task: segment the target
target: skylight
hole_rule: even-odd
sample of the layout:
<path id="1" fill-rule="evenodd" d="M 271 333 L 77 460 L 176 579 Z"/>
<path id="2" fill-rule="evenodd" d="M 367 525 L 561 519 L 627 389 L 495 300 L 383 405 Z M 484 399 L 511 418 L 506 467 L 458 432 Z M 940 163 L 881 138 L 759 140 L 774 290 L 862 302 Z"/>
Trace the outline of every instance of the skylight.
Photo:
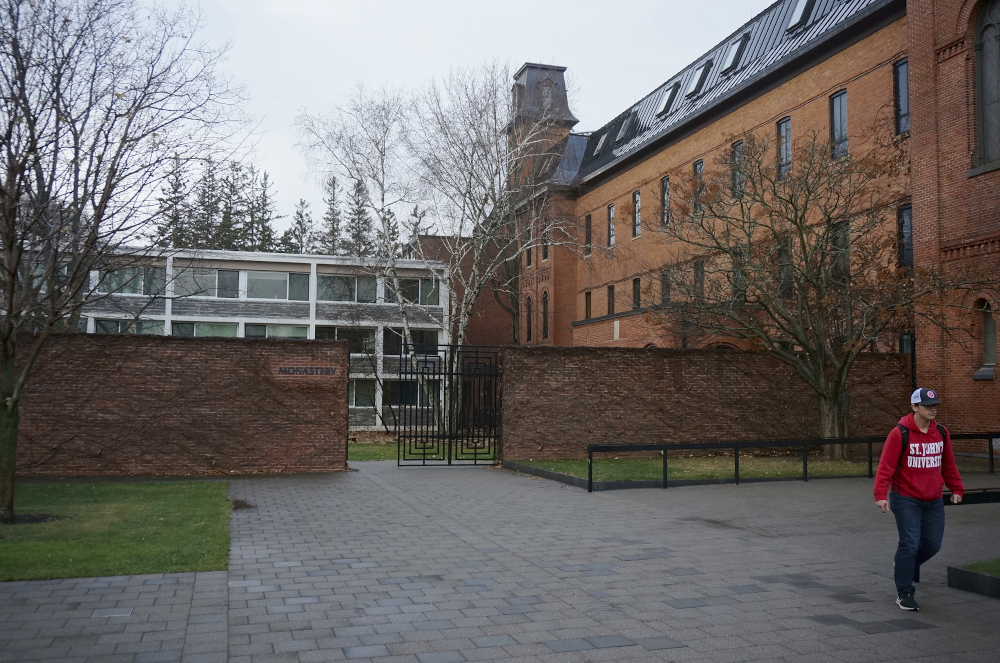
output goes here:
<path id="1" fill-rule="evenodd" d="M 665 90 L 659 106 L 656 112 L 656 115 L 662 115 L 668 113 L 672 108 L 680 86 L 680 82 L 676 82 Z"/>
<path id="2" fill-rule="evenodd" d="M 607 135 L 606 133 L 601 135 L 593 152 L 593 156 L 597 156 L 601 151 L 603 147 Z"/>
<path id="3" fill-rule="evenodd" d="M 700 92 L 702 88 L 713 63 L 710 59 L 701 65 L 696 71 L 690 82 L 686 92 L 686 96 L 690 97 Z"/>
<path id="4" fill-rule="evenodd" d="M 627 116 L 623 121 L 616 137 L 616 142 L 621 141 L 626 135 L 631 124 L 632 116 Z"/>
<path id="5" fill-rule="evenodd" d="M 722 72 L 726 73 L 739 67 L 742 56 L 749 37 L 749 35 L 745 34 L 738 39 L 730 44 L 722 68 Z"/>
<path id="6" fill-rule="evenodd" d="M 813 4 L 813 0 L 796 0 L 796 4 L 793 10 L 788 26 L 788 30 L 794 29 L 807 22 Z"/>

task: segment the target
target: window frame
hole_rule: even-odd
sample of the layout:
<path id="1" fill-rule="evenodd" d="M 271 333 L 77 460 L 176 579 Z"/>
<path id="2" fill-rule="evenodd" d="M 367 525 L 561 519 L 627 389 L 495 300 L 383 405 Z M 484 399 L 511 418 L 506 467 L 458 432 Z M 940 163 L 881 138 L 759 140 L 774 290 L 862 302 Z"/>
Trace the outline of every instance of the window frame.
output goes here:
<path id="1" fill-rule="evenodd" d="M 607 288 L 607 305 L 608 310 L 607 315 L 611 316 L 615 314 L 615 286 L 610 284 Z"/>
<path id="2" fill-rule="evenodd" d="M 661 227 L 669 226 L 671 213 L 670 212 L 670 176 L 663 176 L 660 181 L 661 222 Z"/>
<path id="3" fill-rule="evenodd" d="M 613 248 L 615 245 L 615 204 L 613 202 L 607 206 L 607 244 L 608 248 Z"/>
<path id="4" fill-rule="evenodd" d="M 525 299 L 525 329 L 526 333 L 525 342 L 532 342 L 532 301 L 530 296 Z"/>
<path id="5" fill-rule="evenodd" d="M 735 141 L 731 145 L 730 159 L 731 175 L 731 182 L 732 192 L 734 196 L 738 197 L 742 195 L 745 182 L 745 178 L 742 169 L 742 162 L 744 147 L 744 141 L 740 139 Z"/>
<path id="6" fill-rule="evenodd" d="M 897 266 L 900 268 L 907 268 L 908 274 L 912 275 L 914 267 L 913 254 L 913 235 L 912 212 L 912 204 L 907 204 L 899 207 L 897 211 L 898 244 L 897 257 Z"/>
<path id="7" fill-rule="evenodd" d="M 584 320 L 589 320 L 592 316 L 592 295 L 591 291 L 586 291 L 584 294 Z"/>
<path id="8" fill-rule="evenodd" d="M 693 162 L 692 166 L 695 183 L 693 194 L 693 211 L 699 214 L 702 210 L 701 195 L 704 188 L 704 163 L 701 158 Z"/>
<path id="9" fill-rule="evenodd" d="M 548 339 L 549 335 L 548 310 L 549 308 L 549 296 L 547 291 L 543 291 L 541 299 L 542 305 L 541 312 L 542 324 L 541 339 Z"/>
<path id="10" fill-rule="evenodd" d="M 641 233 L 641 191 L 635 190 L 632 195 L 633 210 L 632 227 L 632 237 L 635 238 L 640 237 Z"/>
<path id="11" fill-rule="evenodd" d="M 849 152 L 849 132 L 847 98 L 847 89 L 842 89 L 829 96 L 829 109 L 830 132 L 831 154 L 834 159 L 839 159 L 847 156 Z"/>
<path id="12" fill-rule="evenodd" d="M 584 253 L 585 256 L 590 256 L 592 253 L 592 215 L 588 213 L 585 217 L 585 230 Z"/>
<path id="13" fill-rule="evenodd" d="M 989 166 L 1000 165 L 1000 119 L 997 119 L 996 135 L 991 146 L 985 128 L 986 119 L 990 112 L 987 108 L 987 103 L 997 106 L 993 113 L 1000 114 L 1000 2 L 994 0 L 983 4 L 976 26 L 975 49 L 977 104 L 977 140 L 979 169 L 969 174 L 976 174 L 990 170 Z M 987 57 L 984 51 L 984 34 L 991 29 L 997 32 L 993 62 L 987 62 Z M 986 82 L 992 77 L 992 89 L 996 91 L 997 98 L 990 100 L 984 99 L 984 92 L 989 86 Z"/>
<path id="14" fill-rule="evenodd" d="M 641 277 L 637 277 L 632 279 L 632 307 L 634 311 L 642 308 L 641 285 Z"/>
<path id="15" fill-rule="evenodd" d="M 895 126 L 896 135 L 906 134 L 910 131 L 909 102 L 908 58 L 903 58 L 893 64 L 894 94 Z"/>
<path id="16" fill-rule="evenodd" d="M 778 177 L 782 179 L 786 178 L 790 173 L 793 159 L 792 150 L 791 119 L 789 115 L 776 122 L 777 161 L 778 171 Z"/>

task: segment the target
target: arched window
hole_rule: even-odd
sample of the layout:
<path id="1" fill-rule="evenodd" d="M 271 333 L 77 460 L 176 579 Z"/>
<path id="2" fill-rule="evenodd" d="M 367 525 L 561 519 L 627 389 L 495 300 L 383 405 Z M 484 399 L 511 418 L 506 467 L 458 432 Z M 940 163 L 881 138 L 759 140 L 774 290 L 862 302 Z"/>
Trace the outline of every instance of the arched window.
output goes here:
<path id="1" fill-rule="evenodd" d="M 1000 0 L 993 0 L 986 3 L 981 11 L 977 26 L 976 53 L 978 80 L 978 98 L 980 153 L 980 166 L 1000 161 Z"/>
<path id="2" fill-rule="evenodd" d="M 549 297 L 547 292 L 542 293 L 542 338 L 544 339 L 548 338 L 548 313 Z"/>
<path id="3" fill-rule="evenodd" d="M 975 307 L 981 311 L 982 321 L 982 367 L 975 372 L 973 378 L 977 380 L 993 380 L 997 358 L 997 338 L 996 323 L 991 305 L 984 300 L 980 300 Z"/>
<path id="4" fill-rule="evenodd" d="M 532 339 L 532 303 L 530 297 L 526 299 L 525 309 L 526 325 L 526 335 L 525 339 L 529 343 Z"/>

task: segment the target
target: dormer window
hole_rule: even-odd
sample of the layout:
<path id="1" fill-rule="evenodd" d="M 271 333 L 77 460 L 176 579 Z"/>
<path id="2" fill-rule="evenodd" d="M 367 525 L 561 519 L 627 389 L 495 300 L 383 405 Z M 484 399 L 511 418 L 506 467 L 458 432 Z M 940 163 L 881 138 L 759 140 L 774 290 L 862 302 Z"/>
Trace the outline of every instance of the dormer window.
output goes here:
<path id="1" fill-rule="evenodd" d="M 815 0 L 797 0 L 788 25 L 787 30 L 793 30 L 807 23 Z"/>
<path id="2" fill-rule="evenodd" d="M 742 56 L 748 41 L 749 35 L 745 34 L 735 41 L 730 44 L 726 54 L 722 69 L 722 73 L 727 73 L 735 70 L 739 68 Z"/>
<path id="3" fill-rule="evenodd" d="M 676 82 L 665 90 L 658 108 L 655 115 L 665 115 L 671 111 L 680 86 L 680 82 Z"/>
<path id="4" fill-rule="evenodd" d="M 697 94 L 701 91 L 713 63 L 710 59 L 701 65 L 696 71 L 690 82 L 686 92 L 686 97 L 691 97 Z"/>
<path id="5" fill-rule="evenodd" d="M 593 152 L 591 156 L 598 156 L 603 148 L 607 135 L 606 133 L 601 135 Z"/>

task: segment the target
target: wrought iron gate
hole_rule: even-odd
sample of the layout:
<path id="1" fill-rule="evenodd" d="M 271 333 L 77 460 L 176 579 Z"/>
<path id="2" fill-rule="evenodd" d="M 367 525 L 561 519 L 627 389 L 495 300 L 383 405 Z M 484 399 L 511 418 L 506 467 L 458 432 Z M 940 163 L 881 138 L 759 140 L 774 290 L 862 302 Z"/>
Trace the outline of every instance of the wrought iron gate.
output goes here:
<path id="1" fill-rule="evenodd" d="M 416 346 L 414 353 L 404 344 L 399 360 L 400 379 L 395 391 L 398 438 L 398 465 L 420 465 L 491 464 L 495 463 L 500 419 L 499 349 L 494 347 L 462 346 Z"/>

